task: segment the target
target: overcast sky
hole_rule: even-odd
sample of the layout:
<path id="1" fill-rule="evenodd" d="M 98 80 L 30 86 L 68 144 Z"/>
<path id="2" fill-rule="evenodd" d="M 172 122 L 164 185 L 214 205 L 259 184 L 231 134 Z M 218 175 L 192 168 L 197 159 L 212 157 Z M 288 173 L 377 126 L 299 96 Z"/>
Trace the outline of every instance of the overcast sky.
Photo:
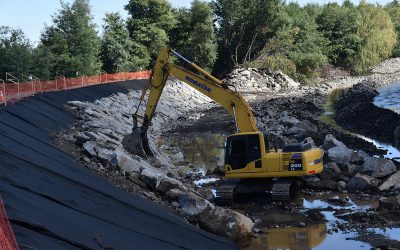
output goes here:
<path id="1" fill-rule="evenodd" d="M 60 7 L 60 4 L 58 0 L 0 0 L 0 25 L 9 26 L 16 28 L 21 28 L 29 39 L 32 41 L 38 41 L 42 30 L 45 24 L 51 24 L 51 15 L 55 13 Z M 112 12 L 116 11 L 121 13 L 126 17 L 126 13 L 123 8 L 128 2 L 128 0 L 91 0 L 93 14 L 94 16 L 94 20 L 98 26 L 98 31 L 103 23 L 102 20 L 106 12 Z M 190 6 L 191 0 L 170 0 L 170 1 L 174 7 Z M 310 2 L 322 4 L 335 1 L 333 0 L 297 0 L 300 4 L 304 4 Z M 386 4 L 392 0 L 382 0 L 374 1 L 369 0 L 369 2 L 375 3 Z M 337 2 L 341 3 L 343 0 L 335 0 Z M 353 0 L 354 3 L 358 3 L 358 0 Z M 72 0 L 68 0 L 68 2 L 72 2 Z"/>

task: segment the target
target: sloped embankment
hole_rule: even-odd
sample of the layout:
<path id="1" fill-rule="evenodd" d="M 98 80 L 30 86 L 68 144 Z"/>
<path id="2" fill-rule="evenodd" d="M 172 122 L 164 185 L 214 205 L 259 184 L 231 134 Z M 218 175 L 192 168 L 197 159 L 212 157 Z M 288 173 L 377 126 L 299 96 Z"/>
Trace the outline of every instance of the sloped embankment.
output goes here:
<path id="1" fill-rule="evenodd" d="M 374 97 L 378 95 L 376 88 L 380 86 L 378 83 L 371 81 L 365 81 L 356 85 L 345 93 L 334 105 L 336 113 L 334 118 L 337 122 L 337 123 L 351 131 L 357 131 L 357 133 L 365 135 L 375 139 L 390 143 L 395 145 L 395 134 L 396 128 L 400 127 L 400 115 L 391 110 L 378 107 L 373 104 Z"/>
<path id="2" fill-rule="evenodd" d="M 129 88 L 141 88 L 144 84 L 143 80 L 134 82 L 105 85 L 52 93 L 47 93 L 25 99 L 13 105 L 0 109 L 0 188 L 11 224 L 20 247 L 34 249 L 117 249 L 146 248 L 161 249 L 184 248 L 225 249 L 235 248 L 231 242 L 196 228 L 177 217 L 171 211 L 143 198 L 120 191 L 105 180 L 79 164 L 71 154 L 56 147 L 50 134 L 54 131 L 65 129 L 75 121 L 75 117 L 66 111 L 63 105 L 70 100 L 91 101 L 120 92 L 126 93 Z"/>

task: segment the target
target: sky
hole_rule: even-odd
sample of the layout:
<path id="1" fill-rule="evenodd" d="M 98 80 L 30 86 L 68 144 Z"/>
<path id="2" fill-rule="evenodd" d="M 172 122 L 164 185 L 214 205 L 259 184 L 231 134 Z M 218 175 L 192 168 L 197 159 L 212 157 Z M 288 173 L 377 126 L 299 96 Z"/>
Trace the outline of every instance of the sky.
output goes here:
<path id="1" fill-rule="evenodd" d="M 31 41 L 36 42 L 39 40 L 41 31 L 43 30 L 45 24 L 50 25 L 51 23 L 51 16 L 60 8 L 60 4 L 58 0 L 0 0 L 0 26 L 9 26 L 15 28 L 21 28 L 25 34 Z M 94 17 L 94 21 L 98 27 L 98 31 L 100 31 L 103 21 L 104 14 L 108 12 L 119 12 L 126 17 L 127 13 L 123 8 L 128 2 L 128 0 L 91 0 L 92 8 L 92 13 Z M 337 2 L 341 3 L 344 0 L 291 0 L 301 4 L 305 4 L 310 2 L 323 4 L 330 2 Z M 170 1 L 174 7 L 189 7 L 191 0 L 170 0 Z M 368 2 L 383 4 L 390 2 L 391 0 L 369 0 Z M 355 3 L 358 3 L 358 0 L 351 0 Z M 67 2 L 72 2 L 72 0 L 68 0 Z"/>

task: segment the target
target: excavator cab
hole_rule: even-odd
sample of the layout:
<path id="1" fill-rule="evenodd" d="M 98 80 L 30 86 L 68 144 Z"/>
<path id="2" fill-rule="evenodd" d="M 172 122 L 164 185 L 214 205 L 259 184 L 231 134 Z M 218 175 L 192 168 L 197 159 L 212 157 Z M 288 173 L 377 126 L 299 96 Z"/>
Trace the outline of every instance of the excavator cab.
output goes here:
<path id="1" fill-rule="evenodd" d="M 265 146 L 264 137 L 262 133 L 244 133 L 242 134 L 238 134 L 232 135 L 227 138 L 225 152 L 225 163 L 230 170 L 235 170 L 240 169 L 246 167 L 249 163 L 255 162 L 256 168 L 261 167 L 262 151 L 265 150 Z"/>

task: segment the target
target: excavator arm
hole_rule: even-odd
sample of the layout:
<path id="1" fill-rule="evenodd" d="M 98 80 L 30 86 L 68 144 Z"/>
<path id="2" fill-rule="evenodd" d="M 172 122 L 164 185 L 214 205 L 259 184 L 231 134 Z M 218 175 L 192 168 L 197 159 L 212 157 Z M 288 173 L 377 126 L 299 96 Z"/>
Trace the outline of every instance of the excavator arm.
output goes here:
<path id="1" fill-rule="evenodd" d="M 149 90 L 150 91 L 145 112 L 141 129 L 141 136 L 144 149 L 147 154 L 152 154 L 148 145 L 146 133 L 153 117 L 159 100 L 169 76 L 172 75 L 213 100 L 222 106 L 234 117 L 236 125 L 237 131 L 242 133 L 247 132 L 256 132 L 258 131 L 254 117 L 251 109 L 245 100 L 236 92 L 228 88 L 219 80 L 215 78 L 195 64 L 191 62 L 176 52 L 168 48 L 163 48 L 160 52 L 152 72 L 152 75 L 142 94 L 141 101 Z M 181 67 L 171 64 L 169 61 L 171 53 L 182 59 L 204 75 L 205 77 L 194 73 Z"/>

